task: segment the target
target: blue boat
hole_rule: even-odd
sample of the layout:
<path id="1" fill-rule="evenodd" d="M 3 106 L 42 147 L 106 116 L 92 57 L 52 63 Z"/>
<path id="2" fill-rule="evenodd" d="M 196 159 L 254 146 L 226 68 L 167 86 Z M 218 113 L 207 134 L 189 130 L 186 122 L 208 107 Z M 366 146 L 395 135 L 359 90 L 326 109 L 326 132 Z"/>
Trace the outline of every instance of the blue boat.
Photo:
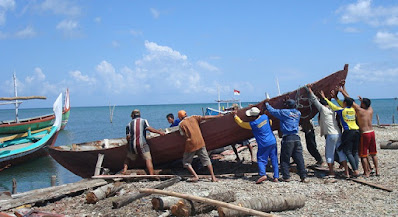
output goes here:
<path id="1" fill-rule="evenodd" d="M 0 170 L 3 168 L 23 163 L 36 158 L 47 155 L 48 153 L 46 149 L 47 146 L 51 146 L 55 143 L 58 133 L 61 128 L 62 118 L 62 92 L 55 102 L 53 108 L 55 115 L 55 120 L 53 125 L 47 128 L 30 132 L 30 130 L 26 133 L 18 134 L 10 136 L 0 138 Z"/>

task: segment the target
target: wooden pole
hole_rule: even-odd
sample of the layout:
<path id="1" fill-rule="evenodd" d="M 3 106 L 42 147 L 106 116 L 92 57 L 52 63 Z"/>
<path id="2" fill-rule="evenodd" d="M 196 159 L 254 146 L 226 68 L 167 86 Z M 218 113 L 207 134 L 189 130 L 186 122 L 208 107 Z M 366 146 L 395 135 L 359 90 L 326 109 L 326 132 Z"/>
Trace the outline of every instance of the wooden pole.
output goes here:
<path id="1" fill-rule="evenodd" d="M 104 158 L 104 154 L 98 154 L 98 158 L 95 169 L 94 176 L 96 176 L 100 174 L 102 163 Z"/>
<path id="2" fill-rule="evenodd" d="M 150 194 L 144 193 L 140 193 L 136 194 L 128 195 L 120 199 L 116 200 L 112 202 L 113 206 L 113 208 L 119 208 L 124 206 L 136 200 L 149 195 Z M 153 188 L 158 189 L 163 189 L 167 187 L 171 186 L 181 180 L 181 177 L 176 177 L 162 182 L 154 186 L 153 187 Z"/>
<path id="3" fill-rule="evenodd" d="M 377 124 L 379 126 L 380 126 L 380 122 L 378 114 L 376 114 Z"/>
<path id="4" fill-rule="evenodd" d="M 51 178 L 51 186 L 56 186 L 56 175 L 52 175 Z"/>
<path id="5" fill-rule="evenodd" d="M 16 191 L 17 187 L 17 183 L 15 178 L 13 178 L 12 183 L 12 194 L 16 194 L 17 193 L 17 189 Z"/>
<path id="6" fill-rule="evenodd" d="M 215 206 L 225 207 L 231 209 L 237 210 L 242 212 L 248 215 L 251 215 L 265 217 L 276 216 L 271 214 L 270 214 L 251 209 L 250 209 L 232 204 L 206 198 L 191 195 L 183 194 L 175 192 L 161 190 L 155 189 L 140 189 L 139 192 L 149 194 L 159 194 L 171 196 L 178 197 L 189 200 L 196 201 L 208 204 Z"/>
<path id="7" fill-rule="evenodd" d="M 395 124 L 395 117 L 393 113 L 392 118 L 392 124 Z"/>
<path id="8" fill-rule="evenodd" d="M 161 178 L 165 179 L 166 178 L 168 179 L 178 177 L 175 175 L 96 175 L 91 177 L 91 178 L 96 179 L 113 179 L 117 178 L 130 179 L 140 179 L 157 178 Z"/>
<path id="9" fill-rule="evenodd" d="M 0 101 L 6 101 L 19 100 L 23 100 L 38 99 L 46 99 L 46 97 L 42 96 L 29 96 L 25 97 L 0 97 Z"/>
<path id="10" fill-rule="evenodd" d="M 351 178 L 350 180 L 358 183 L 366 185 L 379 189 L 390 192 L 394 191 L 393 190 L 385 187 L 383 186 L 368 182 L 368 181 L 363 180 L 359 179 L 355 179 Z"/>

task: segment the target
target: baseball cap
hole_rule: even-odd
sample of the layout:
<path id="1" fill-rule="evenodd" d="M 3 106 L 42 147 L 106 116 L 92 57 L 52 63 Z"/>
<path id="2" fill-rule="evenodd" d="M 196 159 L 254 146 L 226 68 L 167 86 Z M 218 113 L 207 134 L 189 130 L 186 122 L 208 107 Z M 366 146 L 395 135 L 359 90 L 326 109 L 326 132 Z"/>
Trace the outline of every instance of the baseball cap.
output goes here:
<path id="1" fill-rule="evenodd" d="M 247 114 L 245 115 L 250 117 L 253 116 L 258 116 L 260 114 L 260 110 L 256 107 L 252 107 L 252 108 L 248 110 L 247 109 L 245 113 Z"/>
<path id="2" fill-rule="evenodd" d="M 289 108 L 295 108 L 296 104 L 295 100 L 291 99 L 289 99 L 285 101 L 285 105 Z"/>

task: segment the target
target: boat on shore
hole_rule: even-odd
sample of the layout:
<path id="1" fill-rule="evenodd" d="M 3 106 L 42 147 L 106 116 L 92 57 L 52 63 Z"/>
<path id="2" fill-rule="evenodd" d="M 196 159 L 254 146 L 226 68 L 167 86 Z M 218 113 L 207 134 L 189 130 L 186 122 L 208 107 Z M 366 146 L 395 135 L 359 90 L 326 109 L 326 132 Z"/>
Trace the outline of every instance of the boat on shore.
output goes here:
<path id="1" fill-rule="evenodd" d="M 55 120 L 55 114 L 48 114 L 40 116 L 23 119 L 18 119 L 18 117 L 14 120 L 0 121 L 0 135 L 7 135 L 27 132 L 29 129 L 33 131 L 48 127 L 53 125 Z M 65 128 L 69 118 L 70 114 L 70 107 L 69 90 L 67 89 L 65 93 L 64 107 L 62 113 L 62 122 L 61 129 Z M 8 100 L 16 100 L 10 103 L 17 104 L 21 102 L 17 100 L 20 97 L 8 98 Z M 17 105 L 16 108 L 17 111 Z"/>
<path id="2" fill-rule="evenodd" d="M 4 137 L 0 138 L 0 168 L 4 168 L 6 167 L 24 163 L 30 160 L 43 156 L 47 155 L 49 153 L 44 149 L 48 146 L 54 145 L 59 131 L 61 129 L 62 115 L 62 92 L 55 102 L 53 107 L 55 119 L 52 126 L 38 130 L 32 131 L 30 129 L 25 133 Z"/>
<path id="3" fill-rule="evenodd" d="M 48 150 L 51 156 L 60 164 L 75 174 L 85 178 L 93 176 L 99 154 L 104 154 L 103 167 L 108 168 L 113 173 L 120 171 L 123 167 L 123 162 L 127 152 L 126 139 L 105 139 L 105 140 L 88 143 L 74 144 L 66 146 L 50 147 Z M 244 130 L 236 124 L 232 114 L 228 114 L 206 121 L 200 124 L 207 150 L 212 150 L 252 138 L 254 134 L 249 130 Z M 162 136 L 146 137 L 150 148 L 153 162 L 156 167 L 182 158 L 184 152 L 185 140 L 178 131 L 178 126 L 165 132 L 168 134 Z M 274 108 L 284 108 L 284 102 L 288 99 L 292 99 L 296 100 L 298 109 L 302 114 L 301 121 L 307 121 L 313 118 L 318 111 L 311 103 L 308 98 L 308 94 L 304 87 L 270 99 L 269 102 Z M 339 86 L 345 81 L 348 71 L 348 65 L 346 64 L 343 70 L 338 71 L 318 81 L 312 83 L 312 88 L 315 94 L 322 90 L 326 93 L 330 93 L 331 90 L 338 90 Z M 128 168 L 145 168 L 145 163 L 143 159 L 139 158 L 130 164 Z M 238 110 L 238 115 L 246 122 L 245 111 L 251 107 L 246 107 Z M 279 120 L 272 116 L 270 116 L 273 122 L 272 128 L 275 130 L 279 129 Z M 265 112 L 265 100 L 255 105 L 261 110 Z"/>

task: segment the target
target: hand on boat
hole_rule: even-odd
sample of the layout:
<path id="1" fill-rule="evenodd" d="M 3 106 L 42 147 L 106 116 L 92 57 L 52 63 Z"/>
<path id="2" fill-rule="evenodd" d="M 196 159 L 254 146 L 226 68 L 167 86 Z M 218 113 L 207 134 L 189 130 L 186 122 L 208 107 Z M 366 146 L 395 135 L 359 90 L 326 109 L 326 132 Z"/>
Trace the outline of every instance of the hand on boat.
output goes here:
<path id="1" fill-rule="evenodd" d="M 322 89 L 320 92 L 320 94 L 322 98 L 326 98 L 324 93 Z"/>

